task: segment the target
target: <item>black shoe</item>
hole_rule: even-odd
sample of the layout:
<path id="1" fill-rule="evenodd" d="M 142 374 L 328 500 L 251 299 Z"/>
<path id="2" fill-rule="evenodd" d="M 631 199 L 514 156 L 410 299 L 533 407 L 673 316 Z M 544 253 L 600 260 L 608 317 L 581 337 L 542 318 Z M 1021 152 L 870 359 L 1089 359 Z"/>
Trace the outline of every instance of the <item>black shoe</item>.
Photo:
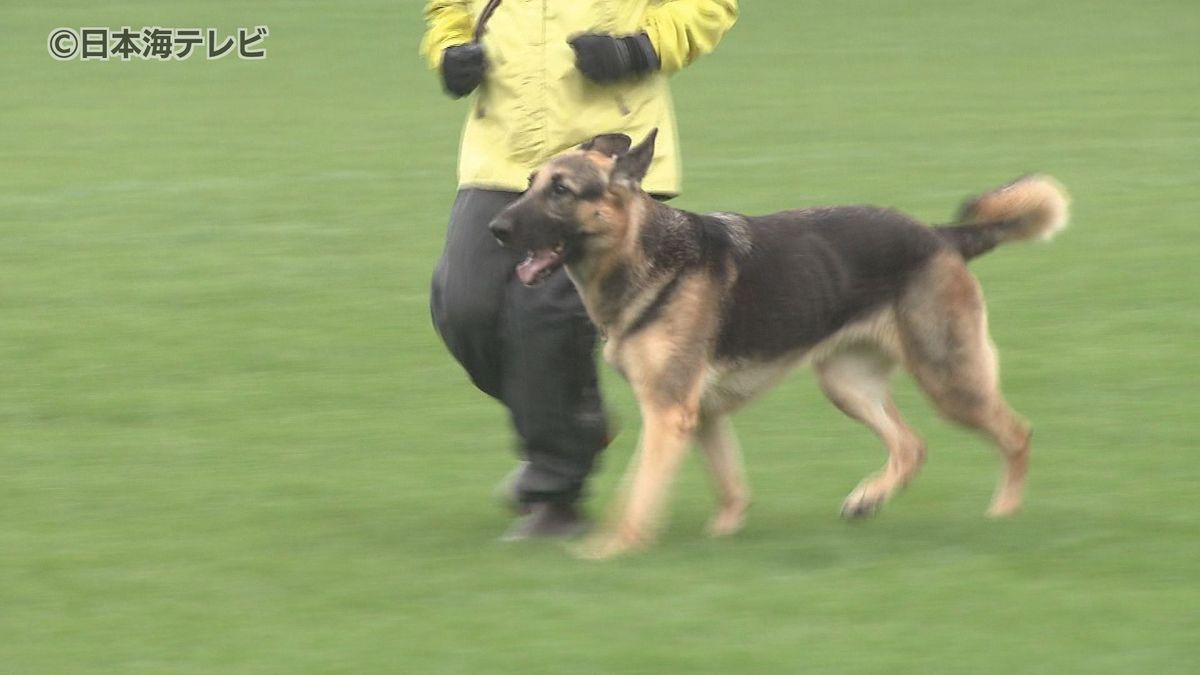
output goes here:
<path id="1" fill-rule="evenodd" d="M 523 516 L 501 537 L 502 541 L 509 542 L 543 538 L 571 538 L 583 533 L 589 528 L 590 523 L 579 511 L 575 505 L 567 503 L 540 502 L 527 505 L 530 511 Z"/>
<path id="2" fill-rule="evenodd" d="M 518 466 L 503 478 L 496 486 L 493 492 L 495 497 L 505 509 L 518 516 L 528 515 L 532 509 L 532 504 L 522 502 L 518 488 L 518 483 L 522 474 L 529 465 L 529 461 L 521 461 Z"/>

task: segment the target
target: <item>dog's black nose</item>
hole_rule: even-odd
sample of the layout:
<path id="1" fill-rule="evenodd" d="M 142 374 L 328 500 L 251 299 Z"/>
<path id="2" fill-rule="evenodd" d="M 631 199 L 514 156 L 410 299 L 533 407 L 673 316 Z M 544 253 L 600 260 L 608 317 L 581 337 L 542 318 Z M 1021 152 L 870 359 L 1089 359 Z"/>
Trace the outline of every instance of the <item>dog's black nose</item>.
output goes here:
<path id="1" fill-rule="evenodd" d="M 502 245 L 507 245 L 512 233 L 512 222 L 506 219 L 495 219 L 489 226 L 490 231 L 498 242 Z"/>

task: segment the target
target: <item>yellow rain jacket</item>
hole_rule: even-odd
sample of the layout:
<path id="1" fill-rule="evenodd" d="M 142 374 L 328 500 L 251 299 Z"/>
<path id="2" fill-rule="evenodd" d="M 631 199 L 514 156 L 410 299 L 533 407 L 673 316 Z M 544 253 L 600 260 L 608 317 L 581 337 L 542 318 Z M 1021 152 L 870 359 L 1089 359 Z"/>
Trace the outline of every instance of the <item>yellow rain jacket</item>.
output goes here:
<path id="1" fill-rule="evenodd" d="M 624 132 L 638 141 L 653 128 L 659 128 L 655 157 L 642 186 L 650 193 L 677 194 L 680 188 L 680 163 L 677 136 L 667 77 L 713 49 L 737 19 L 737 0 L 503 0 L 486 26 L 482 42 L 488 64 L 484 80 L 475 93 L 461 142 L 458 171 L 459 186 L 524 191 L 531 171 L 551 157 L 603 132 Z M 574 53 L 566 41 L 573 35 L 600 31 L 621 36 L 645 31 L 659 56 L 662 70 L 638 78 L 605 84 L 591 83 L 574 66 Z M 426 0 L 427 30 L 420 49 L 432 68 L 440 69 L 443 49 L 472 41 L 475 22 L 487 0 Z"/>

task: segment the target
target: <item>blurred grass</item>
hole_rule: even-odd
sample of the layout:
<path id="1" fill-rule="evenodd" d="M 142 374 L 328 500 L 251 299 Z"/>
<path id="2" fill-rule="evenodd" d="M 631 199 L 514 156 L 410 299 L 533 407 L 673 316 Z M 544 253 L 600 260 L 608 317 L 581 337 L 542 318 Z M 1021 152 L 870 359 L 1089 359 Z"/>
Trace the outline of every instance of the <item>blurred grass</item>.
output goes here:
<path id="1" fill-rule="evenodd" d="M 937 420 L 905 382 L 900 403 L 932 446 L 925 474 L 875 522 L 850 528 L 835 519 L 840 497 L 883 458 L 875 440 L 826 404 L 802 374 L 737 419 L 757 500 L 744 535 L 715 543 L 699 535 L 711 501 L 694 462 L 678 485 L 672 527 L 657 550 L 607 565 L 581 564 L 554 545 L 507 547 L 493 542 L 507 522 L 488 492 L 513 461 L 502 411 L 472 389 L 430 331 L 425 292 L 454 190 L 452 174 L 463 105 L 443 98 L 414 52 L 421 28 L 419 3 L 218 2 L 9 4 L 0 10 L 7 39 L 0 43 L 0 640 L 0 670 L 16 673 L 107 672 L 1194 672 L 1200 657 L 1195 443 L 1200 313 L 1195 302 L 1200 133 L 1199 7 L 1191 1 L 811 3 L 744 2 L 742 20 L 718 53 L 676 78 L 676 100 L 686 154 L 685 208 L 762 212 L 811 203 L 870 202 L 896 206 L 937 223 L 965 196 L 1032 169 L 1056 174 L 1075 194 L 1075 226 L 1051 246 L 1013 247 L 979 261 L 1009 398 L 1038 428 L 1027 511 L 1002 524 L 981 518 L 997 467 L 984 443 Z M 266 61 L 58 63 L 47 56 L 44 38 L 55 26 L 270 26 Z M 633 447 L 637 419 L 625 386 L 610 375 L 606 388 L 626 427 L 593 487 L 598 512 Z"/>

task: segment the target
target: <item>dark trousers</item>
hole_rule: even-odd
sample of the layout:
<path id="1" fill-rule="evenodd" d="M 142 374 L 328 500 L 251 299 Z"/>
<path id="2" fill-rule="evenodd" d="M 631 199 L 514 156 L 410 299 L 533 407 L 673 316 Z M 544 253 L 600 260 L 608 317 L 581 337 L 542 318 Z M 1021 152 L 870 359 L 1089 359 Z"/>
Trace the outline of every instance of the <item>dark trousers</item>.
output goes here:
<path id="1" fill-rule="evenodd" d="M 585 481 L 606 441 L 606 419 L 598 386 L 594 354 L 596 334 L 575 288 L 561 268 L 536 287 L 526 287 L 515 277 L 515 268 L 525 254 L 500 247 L 486 227 L 496 214 L 520 196 L 516 193 L 464 188 L 458 193 L 449 222 L 445 248 L 433 275 L 431 304 L 434 325 L 449 350 L 466 371 L 475 386 L 508 407 L 523 458 L 529 462 L 514 486 L 522 502 L 554 501 L 572 502 L 579 498 Z"/>

